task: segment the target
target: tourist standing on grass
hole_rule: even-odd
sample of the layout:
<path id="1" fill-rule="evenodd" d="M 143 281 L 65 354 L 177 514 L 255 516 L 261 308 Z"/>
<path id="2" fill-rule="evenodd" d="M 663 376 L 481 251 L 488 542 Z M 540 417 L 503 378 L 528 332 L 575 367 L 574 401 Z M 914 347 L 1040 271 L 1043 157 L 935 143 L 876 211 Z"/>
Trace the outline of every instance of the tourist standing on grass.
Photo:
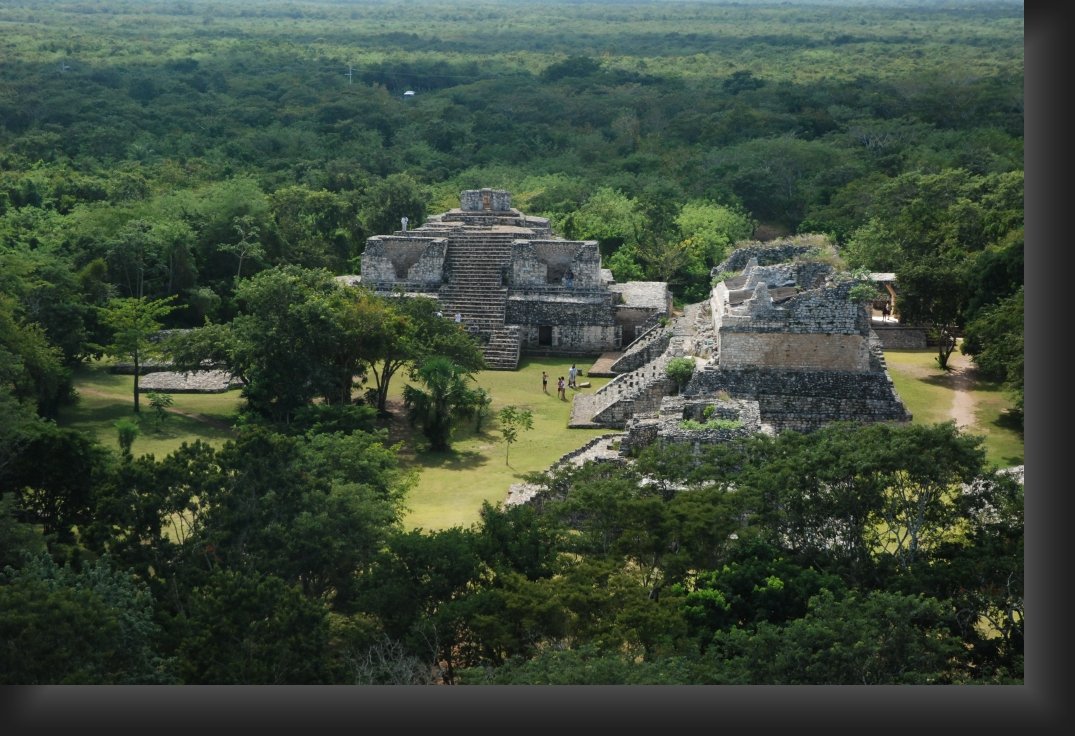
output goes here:
<path id="1" fill-rule="evenodd" d="M 578 372 L 575 364 L 573 364 L 569 370 L 568 386 L 573 388 L 577 388 L 577 383 L 576 381 Z"/>
<path id="2" fill-rule="evenodd" d="M 557 386 L 558 397 L 566 401 L 566 392 L 564 378 L 559 376 Z"/>
<path id="3" fill-rule="evenodd" d="M 542 388 L 543 392 L 547 394 L 548 375 L 546 371 L 542 371 Z"/>

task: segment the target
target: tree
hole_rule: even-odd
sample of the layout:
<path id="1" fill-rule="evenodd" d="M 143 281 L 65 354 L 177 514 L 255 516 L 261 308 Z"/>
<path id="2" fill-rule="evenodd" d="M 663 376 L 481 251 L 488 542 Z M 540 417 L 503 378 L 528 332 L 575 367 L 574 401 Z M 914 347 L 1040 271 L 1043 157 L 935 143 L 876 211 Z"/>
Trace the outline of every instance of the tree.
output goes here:
<path id="1" fill-rule="evenodd" d="M 668 377 L 675 382 L 678 392 L 682 390 L 690 380 L 695 370 L 695 363 L 693 359 L 688 357 L 677 357 L 669 360 L 664 371 Z"/>
<path id="2" fill-rule="evenodd" d="M 370 187 L 365 196 L 361 205 L 360 218 L 366 232 L 377 234 L 388 234 L 400 229 L 401 218 L 406 216 L 415 228 L 425 220 L 428 195 L 417 181 L 407 173 L 396 173 L 389 176 Z"/>
<path id="3" fill-rule="evenodd" d="M 737 209 L 704 200 L 691 200 L 682 205 L 675 219 L 677 225 L 685 240 L 689 238 L 707 266 L 711 268 L 722 262 L 728 253 L 729 248 L 736 242 L 751 239 L 755 226 L 747 214 Z"/>
<path id="4" fill-rule="evenodd" d="M 219 566 L 273 574 L 308 597 L 333 601 L 332 605 L 345 608 L 351 603 L 356 578 L 384 545 L 388 534 L 398 526 L 403 496 L 411 481 L 411 475 L 399 469 L 394 449 L 383 446 L 383 436 L 360 431 L 301 436 L 281 434 L 256 424 L 222 447 L 196 484 L 199 493 L 197 523 L 186 545 L 210 570 Z M 179 490 L 192 484 L 178 458 L 167 475 L 161 475 L 161 486 Z"/>
<path id="5" fill-rule="evenodd" d="M 41 421 L 26 426 L 16 452 L 0 477 L 8 487 L 16 490 L 22 520 L 40 524 L 43 532 L 64 543 L 75 541 L 77 531 L 91 520 L 95 494 L 103 486 L 108 484 L 114 460 L 112 453 L 85 432 L 67 427 L 59 427 L 53 422 Z"/>
<path id="6" fill-rule="evenodd" d="M 580 208 L 562 217 L 557 224 L 567 237 L 577 239 L 594 239 L 598 241 L 602 255 L 610 256 L 623 246 L 636 244 L 644 223 L 644 217 L 637 202 L 620 191 L 607 187 L 599 187 Z"/>
<path id="7" fill-rule="evenodd" d="M 436 453 L 450 450 L 450 438 L 455 424 L 461 419 L 473 415 L 482 399 L 476 390 L 467 386 L 472 377 L 469 371 L 443 356 L 434 356 L 424 361 L 415 372 L 415 378 L 425 386 L 424 390 L 411 385 L 406 385 L 402 394 L 410 423 L 419 425 L 430 444 L 430 449 Z"/>
<path id="8" fill-rule="evenodd" d="M 506 445 L 505 460 L 507 465 L 511 445 L 517 440 L 519 431 L 533 429 L 533 416 L 531 411 L 527 409 L 520 409 L 513 405 L 502 408 L 497 415 L 501 430 L 501 434 Z"/>
<path id="9" fill-rule="evenodd" d="M 265 251 L 259 240 L 259 229 L 253 216 L 249 215 L 235 217 L 234 228 L 239 237 L 238 243 L 227 243 L 220 245 L 219 251 L 233 253 L 238 256 L 238 262 L 235 279 L 241 278 L 244 260 L 249 258 L 254 261 L 261 261 L 265 255 Z"/>
<path id="10" fill-rule="evenodd" d="M 382 325 L 385 331 L 385 339 L 379 343 L 381 351 L 371 363 L 375 384 L 372 397 L 380 414 L 386 414 L 390 381 L 401 368 L 410 365 L 412 373 L 428 358 L 436 356 L 445 357 L 469 372 L 485 369 L 484 356 L 476 340 L 452 321 L 439 316 L 438 301 L 424 297 L 409 297 L 401 294 L 387 299 L 388 312 Z"/>
<path id="11" fill-rule="evenodd" d="M 115 357 L 130 359 L 133 365 L 133 406 L 136 413 L 140 412 L 139 395 L 139 380 L 143 364 L 146 359 L 160 352 L 158 343 L 155 339 L 163 326 L 162 320 L 178 308 L 173 303 L 176 297 L 172 295 L 161 299 L 153 300 L 142 297 L 112 298 L 101 312 L 102 320 L 111 331 L 111 342 L 103 348 L 105 354 Z"/>
<path id="12" fill-rule="evenodd" d="M 154 412 L 154 416 L 157 423 L 158 427 L 168 418 L 168 408 L 174 404 L 174 400 L 171 394 L 155 392 L 148 392 L 147 397 Z"/>
<path id="13" fill-rule="evenodd" d="M 0 681 L 4 684 L 174 684 L 173 663 L 159 654 L 160 634 L 148 589 L 129 574 L 113 568 L 107 557 L 78 569 L 57 566 L 46 554 L 28 559 L 17 569 L 8 568 L 0 574 L 0 639 L 6 643 L 0 650 Z"/>
<path id="14" fill-rule="evenodd" d="M 1024 383 L 1024 291 L 1021 285 L 1017 292 L 994 305 L 984 308 L 967 326 L 961 350 L 965 354 L 972 356 L 983 377 L 1003 383 L 1005 387 L 1015 395 L 1017 409 L 1021 413 L 1023 406 Z"/>
<path id="15" fill-rule="evenodd" d="M 928 329 L 937 346 L 937 364 L 943 370 L 948 370 L 948 359 L 957 346 L 957 336 L 960 330 L 966 295 L 965 273 L 960 266 L 942 257 L 923 257 L 906 264 L 896 272 L 899 295 L 898 307 L 901 323 L 919 325 Z"/>
<path id="16" fill-rule="evenodd" d="M 714 682 L 732 684 L 864 684 L 952 684 L 952 662 L 964 645 L 951 631 L 953 612 L 940 601 L 920 595 L 904 595 L 883 591 L 852 591 L 839 595 L 824 588 L 811 598 L 807 615 L 782 625 L 761 622 L 754 630 L 738 628 L 715 635 L 710 656 Z"/>
<path id="17" fill-rule="evenodd" d="M 18 313 L 18 307 L 14 300 L 4 294 L 0 294 L 0 386 L 7 390 L 14 399 L 21 401 L 31 401 L 38 414 L 47 418 L 55 418 L 60 406 L 73 398 L 70 370 L 63 365 L 61 351 L 50 342 L 40 325 L 21 318 Z"/>
<path id="18" fill-rule="evenodd" d="M 304 596 L 296 586 L 288 584 L 275 575 L 237 570 L 219 570 L 212 573 L 206 582 L 193 591 L 186 603 L 185 634 L 179 646 L 179 669 L 185 684 L 324 684 L 329 682 L 328 661 L 328 625 L 326 609 L 320 601 Z"/>
<path id="19" fill-rule="evenodd" d="M 133 444 L 140 432 L 140 427 L 138 423 L 128 418 L 123 418 L 115 422 L 121 454 L 125 460 L 129 460 L 133 458 L 132 451 Z"/>

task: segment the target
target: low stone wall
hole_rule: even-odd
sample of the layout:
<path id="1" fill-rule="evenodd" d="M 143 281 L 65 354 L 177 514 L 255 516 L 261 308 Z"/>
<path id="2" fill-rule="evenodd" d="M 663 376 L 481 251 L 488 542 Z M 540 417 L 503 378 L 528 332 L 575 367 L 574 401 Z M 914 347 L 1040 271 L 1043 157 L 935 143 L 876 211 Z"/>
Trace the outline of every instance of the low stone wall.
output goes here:
<path id="1" fill-rule="evenodd" d="M 222 393 L 234 388 L 241 387 L 243 382 L 225 371 L 216 370 L 204 371 L 178 372 L 169 371 L 153 373 L 139 380 L 139 393 L 153 392 L 170 393 Z"/>
<path id="2" fill-rule="evenodd" d="M 801 243 L 785 241 L 781 241 L 771 244 L 756 243 L 739 247 L 724 261 L 712 269 L 713 277 L 724 272 L 739 271 L 745 268 L 751 259 L 756 259 L 758 264 L 763 266 L 791 261 L 798 257 L 811 251 L 817 246 L 812 243 Z"/>
<path id="3" fill-rule="evenodd" d="M 171 363 L 152 360 L 141 361 L 138 373 L 142 375 L 165 371 L 170 371 L 173 367 Z M 135 373 L 134 364 L 129 362 L 117 362 L 108 368 L 110 373 L 124 375 L 132 375 Z"/>
<path id="4" fill-rule="evenodd" d="M 882 346 L 887 349 L 923 349 L 928 347 L 926 332 L 923 328 L 896 326 L 880 326 L 874 325 L 872 329 L 879 339 Z"/>

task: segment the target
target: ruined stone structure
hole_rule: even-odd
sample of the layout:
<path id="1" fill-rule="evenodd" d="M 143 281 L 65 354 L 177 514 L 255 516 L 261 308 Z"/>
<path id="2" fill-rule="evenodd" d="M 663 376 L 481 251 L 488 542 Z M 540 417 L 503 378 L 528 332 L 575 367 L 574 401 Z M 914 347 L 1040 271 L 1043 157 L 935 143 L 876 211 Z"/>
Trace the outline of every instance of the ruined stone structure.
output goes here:
<path id="1" fill-rule="evenodd" d="M 615 284 L 610 271 L 602 268 L 597 241 L 565 240 L 554 235 L 546 218 L 525 215 L 511 206 L 511 194 L 500 189 L 463 190 L 458 208 L 431 217 L 419 227 L 369 238 L 361 258 L 361 276 L 340 277 L 347 283 L 359 283 L 377 292 L 399 291 L 438 299 L 446 318 L 460 317 L 463 324 L 483 342 L 486 360 L 493 369 L 516 369 L 521 353 L 588 355 L 617 350 L 671 312 L 671 295 L 665 282 Z"/>
<path id="2" fill-rule="evenodd" d="M 612 368 L 624 371 L 592 395 L 576 395 L 570 426 L 626 428 L 620 451 L 628 454 L 655 442 L 716 443 L 737 435 L 788 430 L 809 431 L 834 421 L 905 422 L 911 419 L 895 391 L 884 362 L 880 340 L 873 331 L 867 307 L 849 298 L 854 281 L 817 255 L 815 243 L 794 239 L 764 246 L 759 244 L 740 249 L 712 271 L 717 279 L 708 301 L 690 306 L 670 326 L 656 326 L 632 343 Z M 672 357 L 692 357 L 696 362 L 696 371 L 678 396 L 664 369 Z M 727 420 L 703 429 L 691 428 L 691 421 L 706 425 L 705 417 Z"/>

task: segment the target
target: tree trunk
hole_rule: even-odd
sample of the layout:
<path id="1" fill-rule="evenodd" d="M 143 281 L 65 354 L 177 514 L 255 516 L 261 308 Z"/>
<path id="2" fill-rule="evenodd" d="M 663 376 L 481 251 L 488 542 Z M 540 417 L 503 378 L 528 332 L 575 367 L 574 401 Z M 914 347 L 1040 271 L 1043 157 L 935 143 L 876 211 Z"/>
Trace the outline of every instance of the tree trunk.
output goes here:
<path id="1" fill-rule="evenodd" d="M 139 392 L 139 385 L 140 363 L 138 353 L 136 352 L 133 357 L 134 369 L 133 393 L 134 409 L 134 413 L 140 413 Z"/>

